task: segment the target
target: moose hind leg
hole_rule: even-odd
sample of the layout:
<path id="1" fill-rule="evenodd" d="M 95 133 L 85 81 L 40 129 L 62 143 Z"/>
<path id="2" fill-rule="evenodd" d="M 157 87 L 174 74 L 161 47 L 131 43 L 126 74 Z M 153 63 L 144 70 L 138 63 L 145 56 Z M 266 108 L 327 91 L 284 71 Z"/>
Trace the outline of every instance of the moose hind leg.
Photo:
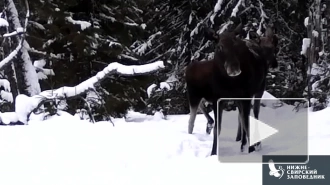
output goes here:
<path id="1" fill-rule="evenodd" d="M 210 134 L 214 126 L 214 121 L 211 116 L 210 116 L 206 110 L 206 108 L 203 103 L 200 103 L 200 109 L 206 118 L 208 122 L 207 121 L 206 132 L 208 134 Z"/>
<path id="2" fill-rule="evenodd" d="M 255 95 L 255 97 L 253 107 L 253 108 L 254 117 L 257 119 L 259 119 L 260 107 L 261 102 L 260 98 L 262 97 L 263 93 L 263 91 L 260 92 Z M 258 143 L 254 144 L 254 147 L 256 151 L 257 151 L 261 150 L 261 142 L 256 142 Z"/>
<path id="3" fill-rule="evenodd" d="M 241 123 L 242 123 L 240 114 L 238 114 L 238 127 L 236 139 L 237 143 L 239 141 L 241 141 L 242 137 L 242 135 L 241 132 L 242 134 L 241 129 Z"/>
<path id="4" fill-rule="evenodd" d="M 192 134 L 194 127 L 194 125 L 197 113 L 198 107 L 202 98 L 194 93 L 194 89 L 190 86 L 189 85 L 187 86 L 188 92 L 188 98 L 190 109 L 190 115 L 188 123 L 188 133 L 191 134 Z"/>
<path id="5" fill-rule="evenodd" d="M 190 115 L 188 123 L 188 133 L 191 134 L 192 134 L 194 127 L 194 123 L 196 118 L 198 107 L 199 106 L 190 106 Z"/>

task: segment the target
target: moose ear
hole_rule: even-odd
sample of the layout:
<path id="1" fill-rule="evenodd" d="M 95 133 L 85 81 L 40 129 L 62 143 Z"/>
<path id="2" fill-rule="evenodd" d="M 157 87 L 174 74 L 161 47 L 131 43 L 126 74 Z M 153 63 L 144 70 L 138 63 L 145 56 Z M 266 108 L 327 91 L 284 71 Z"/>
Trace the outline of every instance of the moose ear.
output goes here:
<path id="1" fill-rule="evenodd" d="M 274 35 L 273 30 L 269 27 L 268 27 L 265 32 L 265 37 L 270 38 L 272 38 Z"/>
<path id="2" fill-rule="evenodd" d="M 242 23 L 240 23 L 233 31 L 235 35 L 239 35 L 242 31 L 243 27 Z"/>
<path id="3" fill-rule="evenodd" d="M 205 30 L 205 38 L 209 39 L 207 40 L 218 41 L 219 40 L 219 36 L 213 29 L 207 28 Z"/>

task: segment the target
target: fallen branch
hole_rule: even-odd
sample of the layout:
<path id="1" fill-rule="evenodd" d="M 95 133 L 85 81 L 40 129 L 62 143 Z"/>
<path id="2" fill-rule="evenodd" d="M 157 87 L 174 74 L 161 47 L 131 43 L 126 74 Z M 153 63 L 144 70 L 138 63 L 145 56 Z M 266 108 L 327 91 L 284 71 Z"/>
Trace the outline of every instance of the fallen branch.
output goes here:
<path id="1" fill-rule="evenodd" d="M 115 74 L 119 74 L 123 76 L 132 76 L 143 75 L 157 71 L 161 69 L 165 68 L 164 61 L 157 61 L 152 63 L 143 65 L 135 65 L 127 66 L 117 63 L 117 62 L 109 64 L 108 66 L 94 76 L 82 82 L 76 86 L 72 87 L 62 87 L 55 90 L 47 90 L 40 93 L 40 94 L 29 97 L 23 94 L 17 95 L 15 103 L 15 111 L 17 115 L 18 121 L 27 124 L 29 117 L 31 113 L 37 111 L 45 102 L 54 101 L 55 99 L 62 100 L 60 99 L 76 98 L 90 90 L 95 90 L 95 86 L 96 86 L 109 75 Z"/>

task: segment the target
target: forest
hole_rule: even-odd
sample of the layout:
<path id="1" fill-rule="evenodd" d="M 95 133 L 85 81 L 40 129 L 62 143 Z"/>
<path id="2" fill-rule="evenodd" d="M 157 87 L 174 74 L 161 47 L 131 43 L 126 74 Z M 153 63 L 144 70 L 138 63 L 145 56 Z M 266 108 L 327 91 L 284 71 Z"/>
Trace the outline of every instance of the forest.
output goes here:
<path id="1" fill-rule="evenodd" d="M 184 72 L 187 65 L 192 62 L 207 60 L 214 56 L 214 43 L 204 37 L 205 28 L 211 28 L 220 33 L 241 23 L 245 26 L 241 38 L 253 39 L 264 34 L 266 27 L 272 26 L 279 40 L 276 54 L 279 66 L 268 73 L 266 91 L 276 97 L 287 98 L 307 98 L 314 112 L 328 107 L 330 90 L 329 85 L 329 61 L 328 24 L 330 17 L 330 2 L 323 0 L 308 0 L 304 1 L 292 0 L 182 0 L 178 1 L 168 0 L 66 0 L 5 0 L 0 2 L 0 98 L 1 122 L 7 124 L 14 122 L 10 117 L 13 113 L 17 113 L 17 121 L 26 123 L 31 113 L 53 115 L 59 110 L 63 110 L 73 115 L 78 114 L 84 119 L 94 121 L 109 120 L 113 117 L 124 117 L 131 110 L 152 115 L 160 111 L 163 115 L 178 114 L 189 114 L 189 109 L 184 78 Z M 301 102 L 286 102 L 298 107 Z"/>

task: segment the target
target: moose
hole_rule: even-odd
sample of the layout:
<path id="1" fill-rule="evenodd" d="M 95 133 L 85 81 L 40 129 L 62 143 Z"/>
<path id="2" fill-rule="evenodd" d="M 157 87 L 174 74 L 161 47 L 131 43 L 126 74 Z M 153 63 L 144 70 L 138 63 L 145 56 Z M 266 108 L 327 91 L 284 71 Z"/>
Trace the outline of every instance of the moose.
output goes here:
<path id="1" fill-rule="evenodd" d="M 185 77 L 187 88 L 188 98 L 190 109 L 190 117 L 188 123 L 188 133 L 192 135 L 196 115 L 202 99 L 212 103 L 212 108 L 214 112 L 214 119 L 219 124 L 215 124 L 213 134 L 214 135 L 211 155 L 216 155 L 217 139 L 217 134 L 220 135 L 221 129 L 222 114 L 224 106 L 224 101 L 217 102 L 222 98 L 261 98 L 265 89 L 266 81 L 266 77 L 269 66 L 274 68 L 277 67 L 277 62 L 275 52 L 278 40 L 271 28 L 267 28 L 264 38 L 262 36 L 257 44 L 251 41 L 238 38 L 237 36 L 242 28 L 242 23 L 233 31 L 225 31 L 218 35 L 213 30 L 209 29 L 206 33 L 207 38 L 216 42 L 214 58 L 210 60 L 202 62 L 194 62 L 187 66 L 185 73 Z M 239 112 L 239 124 L 236 141 L 241 141 L 241 152 L 244 152 L 248 139 L 250 142 L 249 130 L 249 120 L 251 105 L 251 100 L 236 100 Z M 204 108 L 200 108 L 208 120 L 206 131 L 209 134 L 213 126 L 210 117 Z M 255 99 L 253 109 L 254 114 L 257 120 L 260 109 L 260 99 Z M 255 151 L 261 144 L 260 142 L 248 148 L 248 153 Z"/>
<path id="2" fill-rule="evenodd" d="M 269 67 L 272 68 L 276 68 L 278 67 L 278 63 L 274 54 L 273 56 L 272 53 L 274 51 L 269 51 L 269 48 L 267 48 L 267 44 L 271 49 L 273 47 L 268 45 L 267 37 L 260 37 L 262 38 L 257 38 L 254 42 L 254 40 L 243 39 L 243 41 L 247 43 L 246 44 L 251 52 L 257 57 L 263 57 L 263 59 L 267 61 L 268 66 L 267 67 L 267 72 Z M 207 120 L 206 134 L 210 134 L 213 127 L 214 121 L 211 116 L 207 113 L 205 105 L 202 102 L 199 107 Z M 259 112 L 260 110 L 260 98 L 262 97 L 263 93 L 264 92 L 260 92 L 255 98 L 259 99 L 259 100 L 255 100 L 255 104 L 252 105 L 256 108 L 254 108 L 254 117 L 258 119 Z M 239 122 L 238 129 L 236 138 L 236 142 L 241 140 L 241 129 L 240 124 Z M 274 46 L 273 48 L 277 46 L 277 39 L 275 35 L 274 37 L 276 38 L 272 41 L 274 42 Z M 266 35 L 272 34 L 272 30 L 266 30 Z M 207 33 L 210 34 L 210 31 Z"/>

